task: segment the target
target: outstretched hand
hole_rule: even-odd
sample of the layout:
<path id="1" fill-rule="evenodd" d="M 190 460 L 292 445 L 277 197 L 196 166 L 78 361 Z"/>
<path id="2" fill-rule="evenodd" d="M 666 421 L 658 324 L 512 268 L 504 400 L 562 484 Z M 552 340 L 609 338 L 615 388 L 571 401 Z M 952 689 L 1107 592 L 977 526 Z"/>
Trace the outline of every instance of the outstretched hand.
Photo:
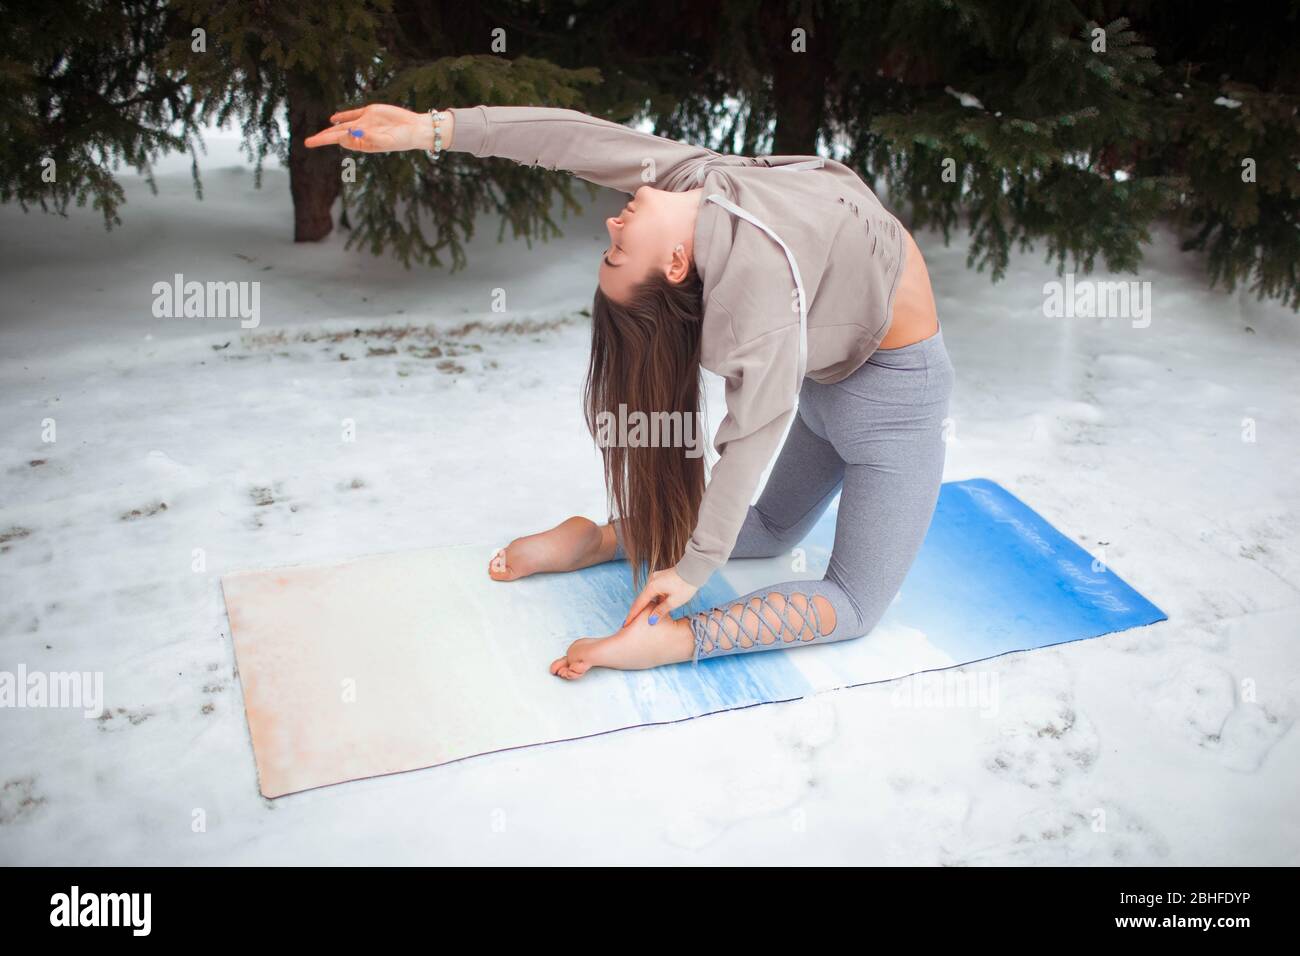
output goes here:
<path id="1" fill-rule="evenodd" d="M 653 613 L 650 619 L 652 625 L 672 611 L 688 603 L 698 590 L 696 586 L 684 581 L 672 567 L 652 573 L 649 577 L 646 585 L 633 603 L 623 625 L 625 627 L 648 606 L 653 606 Z"/>
<path id="2" fill-rule="evenodd" d="M 336 112 L 329 118 L 333 126 L 305 139 L 305 144 L 309 149 L 333 144 L 349 150 L 373 153 L 432 148 L 432 123 L 429 115 L 390 105 L 372 104 L 363 107 Z M 450 146 L 454 128 L 454 117 L 449 114 L 442 127 L 444 149 Z"/>

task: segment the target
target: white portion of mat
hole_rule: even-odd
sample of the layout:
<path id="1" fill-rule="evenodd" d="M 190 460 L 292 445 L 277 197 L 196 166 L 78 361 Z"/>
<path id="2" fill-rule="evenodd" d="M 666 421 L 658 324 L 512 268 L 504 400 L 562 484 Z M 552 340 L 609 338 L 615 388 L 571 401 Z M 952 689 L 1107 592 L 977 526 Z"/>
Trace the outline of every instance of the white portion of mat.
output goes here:
<path id="1" fill-rule="evenodd" d="M 575 683 L 554 678 L 548 667 L 577 638 L 624 609 L 622 600 L 574 575 L 547 575 L 506 584 L 493 581 L 484 573 L 490 549 L 466 546 L 365 557 L 345 564 L 236 573 L 222 579 L 261 787 L 269 798 L 337 782 L 426 767 L 506 748 L 577 738 L 643 724 L 668 722 L 753 703 L 802 697 L 809 692 L 950 665 L 954 662 L 911 628 L 884 627 L 872 642 L 848 642 L 829 655 L 811 648 L 747 659 L 744 687 L 738 689 L 712 661 L 705 680 L 676 667 L 627 674 L 596 669 Z M 765 560 L 728 565 L 728 576 L 739 594 L 781 573 Z M 816 564 L 807 576 L 821 576 Z"/>

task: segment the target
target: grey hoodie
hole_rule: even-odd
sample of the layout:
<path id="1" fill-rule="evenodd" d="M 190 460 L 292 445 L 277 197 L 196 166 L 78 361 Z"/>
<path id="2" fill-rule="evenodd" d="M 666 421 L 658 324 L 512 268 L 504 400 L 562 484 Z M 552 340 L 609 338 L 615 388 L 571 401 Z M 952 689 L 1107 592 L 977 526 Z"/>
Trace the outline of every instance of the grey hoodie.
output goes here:
<path id="1" fill-rule="evenodd" d="M 693 535 L 675 570 L 689 584 L 701 587 L 730 554 L 765 467 L 775 458 L 793 420 L 804 375 L 827 385 L 846 378 L 869 358 L 887 333 L 906 250 L 904 229 L 857 174 L 832 158 L 804 156 L 741 157 L 681 143 L 565 108 L 482 106 L 451 109 L 456 123 L 450 149 L 568 172 L 600 185 L 630 194 L 646 183 L 672 192 L 704 187 L 694 235 L 694 260 L 704 286 L 701 365 L 724 378 L 727 413 L 713 440 L 720 457 L 713 466 Z"/>

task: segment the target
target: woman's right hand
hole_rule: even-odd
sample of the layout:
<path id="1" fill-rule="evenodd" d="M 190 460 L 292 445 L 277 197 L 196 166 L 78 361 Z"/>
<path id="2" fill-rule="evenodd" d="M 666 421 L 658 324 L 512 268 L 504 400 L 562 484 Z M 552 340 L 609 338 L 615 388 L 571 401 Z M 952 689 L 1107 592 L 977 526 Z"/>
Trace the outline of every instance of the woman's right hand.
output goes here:
<path id="1" fill-rule="evenodd" d="M 410 111 L 400 107 L 382 104 L 374 104 L 338 112 L 329 117 L 333 126 L 304 140 L 306 147 L 313 148 L 329 145 L 337 145 L 349 150 L 374 153 L 433 148 L 433 124 L 429 114 Z M 443 149 L 450 148 L 454 134 L 454 115 L 444 110 L 446 118 L 441 122 Z"/>

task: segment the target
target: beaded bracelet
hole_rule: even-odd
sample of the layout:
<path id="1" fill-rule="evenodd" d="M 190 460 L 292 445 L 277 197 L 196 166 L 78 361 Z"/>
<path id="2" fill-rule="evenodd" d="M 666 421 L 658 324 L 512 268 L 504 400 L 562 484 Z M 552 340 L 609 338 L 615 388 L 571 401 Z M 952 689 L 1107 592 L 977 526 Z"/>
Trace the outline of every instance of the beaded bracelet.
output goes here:
<path id="1" fill-rule="evenodd" d="M 433 127 L 434 139 L 433 150 L 425 150 L 431 159 L 436 160 L 443 149 L 441 122 L 447 118 L 446 114 L 435 109 L 429 110 Z"/>

